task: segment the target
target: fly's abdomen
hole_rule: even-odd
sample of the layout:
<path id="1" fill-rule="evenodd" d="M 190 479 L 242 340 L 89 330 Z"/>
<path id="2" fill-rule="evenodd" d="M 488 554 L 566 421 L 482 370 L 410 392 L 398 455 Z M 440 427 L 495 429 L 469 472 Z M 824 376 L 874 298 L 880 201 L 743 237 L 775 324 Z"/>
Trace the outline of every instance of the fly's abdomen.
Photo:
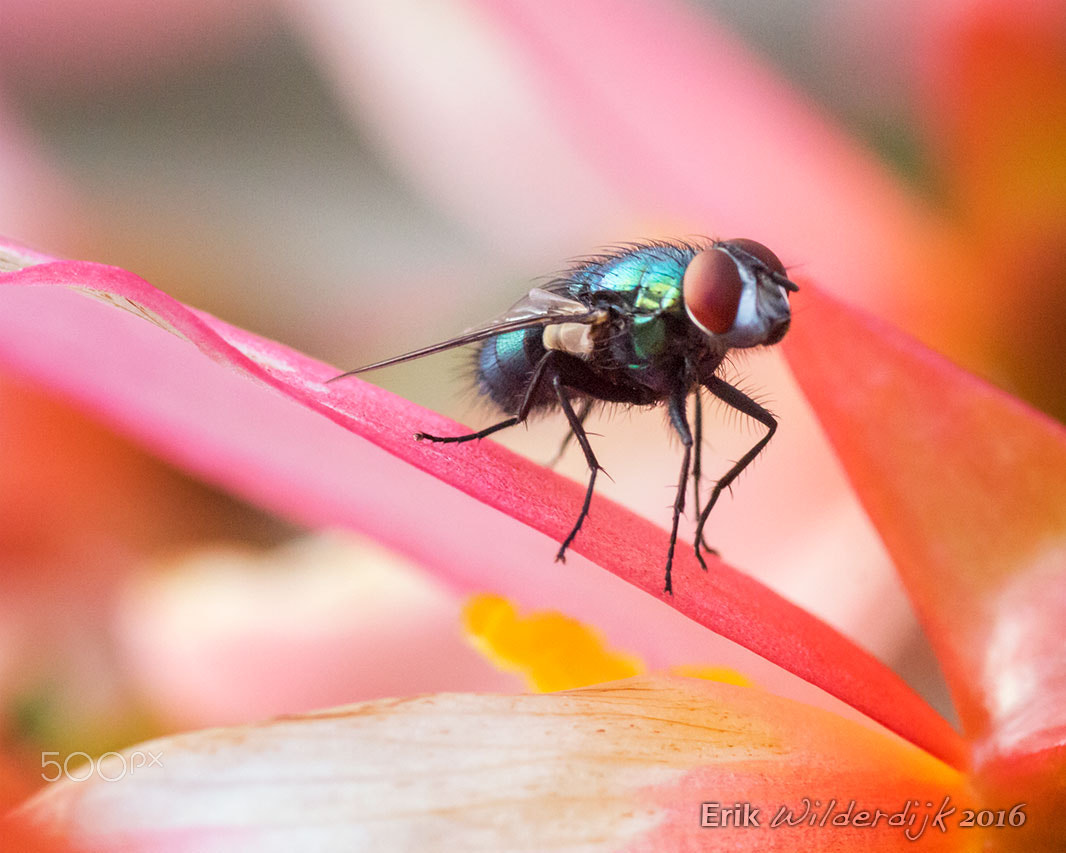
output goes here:
<path id="1" fill-rule="evenodd" d="M 541 329 L 527 329 L 502 334 L 483 342 L 477 354 L 476 376 L 479 392 L 488 397 L 503 411 L 510 414 L 517 413 L 532 379 L 535 367 L 545 352 L 541 342 L 542 334 Z M 534 401 L 534 407 L 548 403 L 553 399 L 548 391 L 542 389 Z"/>

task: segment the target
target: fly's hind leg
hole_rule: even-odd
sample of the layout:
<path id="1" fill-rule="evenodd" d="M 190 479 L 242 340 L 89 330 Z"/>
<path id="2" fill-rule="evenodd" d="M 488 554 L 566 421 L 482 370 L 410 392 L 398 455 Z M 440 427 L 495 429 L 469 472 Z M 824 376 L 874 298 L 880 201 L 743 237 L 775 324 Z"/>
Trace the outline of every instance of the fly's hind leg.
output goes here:
<path id="1" fill-rule="evenodd" d="M 476 432 L 459 436 L 437 436 L 421 432 L 415 434 L 415 439 L 420 441 L 425 440 L 436 443 L 463 443 L 483 438 L 494 433 L 521 423 L 523 419 L 518 416 L 514 416 L 503 421 Z"/>
<path id="2" fill-rule="evenodd" d="M 590 476 L 582 508 L 577 520 L 558 551 L 556 559 L 565 562 L 565 552 L 575 538 L 588 514 L 597 474 L 602 469 L 593 452 L 583 425 L 583 421 L 591 405 L 583 406 L 580 417 L 573 409 L 553 362 L 557 352 L 551 349 L 537 363 L 518 410 L 514 416 L 477 432 L 465 435 L 450 437 L 435 436 L 424 433 L 417 433 L 414 438 L 440 443 L 461 443 L 479 439 L 523 422 L 528 416 L 540 386 L 545 381 L 550 381 L 557 399 L 570 424 L 571 432 L 583 451 L 590 470 Z"/>
<path id="3" fill-rule="evenodd" d="M 561 545 L 556 557 L 557 561 L 565 562 L 565 552 L 575 538 L 588 514 L 598 471 L 602 470 L 593 452 L 583 425 L 582 420 L 574 410 L 568 398 L 558 374 L 552 376 L 552 384 L 560 405 L 570 424 L 572 434 L 576 439 L 584 454 L 590 471 L 590 475 L 582 508 L 573 527 Z"/>
<path id="4" fill-rule="evenodd" d="M 464 435 L 451 437 L 442 437 L 420 432 L 415 434 L 415 440 L 426 440 L 436 443 L 463 443 L 484 438 L 494 433 L 521 423 L 526 420 L 531 409 L 538 388 L 545 376 L 546 369 L 552 356 L 551 350 L 540 359 L 534 370 L 518 410 L 515 415 L 500 422 L 476 432 Z"/>
<path id="5" fill-rule="evenodd" d="M 573 428 L 569 429 L 560 446 L 557 452 L 547 464 L 547 466 L 553 468 L 562 458 L 570 442 L 574 437 L 575 434 Z M 577 413 L 578 422 L 583 426 L 591 410 L 593 403 L 592 398 L 584 398 L 581 403 Z"/>

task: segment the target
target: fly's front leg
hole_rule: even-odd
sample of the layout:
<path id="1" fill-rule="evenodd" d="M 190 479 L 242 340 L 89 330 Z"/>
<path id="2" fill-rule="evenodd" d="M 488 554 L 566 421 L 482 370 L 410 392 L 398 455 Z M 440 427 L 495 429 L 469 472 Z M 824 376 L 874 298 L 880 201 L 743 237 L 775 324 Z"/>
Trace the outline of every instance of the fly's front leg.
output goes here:
<path id="1" fill-rule="evenodd" d="M 698 385 L 694 392 L 694 414 L 695 436 L 695 447 L 692 472 L 693 478 L 693 492 L 696 516 L 698 517 L 701 511 L 700 494 L 700 485 L 702 477 L 702 442 L 703 416 L 701 394 Z"/>
<path id="2" fill-rule="evenodd" d="M 462 443 L 483 438 L 494 433 L 521 423 L 527 418 L 538 388 L 545 376 L 546 370 L 552 355 L 550 350 L 540 359 L 534 370 L 516 415 L 489 427 L 476 432 L 464 435 L 451 437 L 442 437 L 420 432 L 415 434 L 415 440 L 426 440 L 437 443 Z"/>
<path id="3" fill-rule="evenodd" d="M 716 484 L 706 505 L 700 515 L 695 534 L 695 545 L 696 555 L 702 566 L 706 569 L 706 563 L 701 552 L 703 545 L 703 530 L 709 515 L 721 494 L 736 478 L 760 453 L 770 441 L 777 429 L 777 421 L 773 414 L 739 390 L 718 377 L 713 377 L 703 384 L 709 391 L 728 405 L 760 422 L 767 427 L 767 433 L 746 453 L 729 470 Z"/>
<path id="4" fill-rule="evenodd" d="M 557 561 L 565 562 L 565 552 L 576 536 L 588 514 L 598 471 L 602 470 L 593 452 L 581 420 L 575 412 L 558 375 L 553 373 L 551 381 L 559 403 L 570 424 L 572 432 L 583 452 L 590 471 L 590 475 L 582 508 L 577 520 L 572 529 L 561 545 L 556 557 Z"/>
<path id="5" fill-rule="evenodd" d="M 686 410 L 687 391 L 676 391 L 671 396 L 669 402 L 669 417 L 683 444 L 683 460 L 674 504 L 671 530 L 665 574 L 665 593 L 672 593 L 671 569 L 676 545 L 680 517 L 684 509 L 693 445 L 693 438 L 687 422 Z"/>

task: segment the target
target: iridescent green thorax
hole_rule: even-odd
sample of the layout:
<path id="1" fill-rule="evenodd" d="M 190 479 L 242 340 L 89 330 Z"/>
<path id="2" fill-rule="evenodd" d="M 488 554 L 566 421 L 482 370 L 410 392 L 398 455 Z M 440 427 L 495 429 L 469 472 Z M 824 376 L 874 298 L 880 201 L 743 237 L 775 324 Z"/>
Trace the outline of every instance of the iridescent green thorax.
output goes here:
<path id="1" fill-rule="evenodd" d="M 617 258 L 607 264 L 589 269 L 590 273 L 599 272 L 598 277 L 593 274 L 586 279 L 590 285 L 623 294 L 637 312 L 666 312 L 683 308 L 681 286 L 684 271 L 693 255 L 687 251 L 654 247 Z"/>
<path id="2" fill-rule="evenodd" d="M 586 294 L 607 290 L 620 295 L 633 309 L 631 333 L 634 362 L 628 365 L 631 369 L 643 369 L 665 347 L 668 335 L 667 318 L 684 313 L 682 283 L 685 270 L 697 251 L 695 247 L 684 245 L 650 245 L 636 248 L 630 252 L 590 263 L 574 277 L 574 284 Z"/>
<path id="3" fill-rule="evenodd" d="M 649 316 L 634 318 L 632 329 L 632 345 L 637 361 L 628 366 L 634 369 L 643 368 L 655 355 L 662 351 L 666 343 L 667 335 L 666 324 L 661 316 L 649 315 Z"/>

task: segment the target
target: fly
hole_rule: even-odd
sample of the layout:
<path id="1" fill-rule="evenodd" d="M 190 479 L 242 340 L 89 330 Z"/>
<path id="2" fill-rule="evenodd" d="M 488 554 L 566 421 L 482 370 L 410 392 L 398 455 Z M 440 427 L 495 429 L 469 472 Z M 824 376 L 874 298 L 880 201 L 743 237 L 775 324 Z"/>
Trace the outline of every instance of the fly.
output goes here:
<path id="1" fill-rule="evenodd" d="M 457 436 L 415 435 L 418 440 L 463 444 L 524 422 L 532 412 L 561 409 L 570 426 L 565 442 L 576 438 L 590 471 L 582 509 L 555 557 L 561 562 L 587 516 L 600 467 L 583 425 L 594 402 L 647 406 L 666 405 L 670 422 L 684 448 L 674 506 L 665 573 L 665 592 L 672 592 L 671 568 L 689 480 L 693 478 L 697 523 L 694 546 L 700 565 L 706 569 L 703 527 L 721 494 L 767 445 L 778 427 L 771 412 L 717 374 L 730 349 L 777 344 L 791 324 L 788 294 L 798 290 L 774 253 L 760 243 L 743 238 L 703 243 L 656 241 L 631 244 L 576 261 L 563 275 L 531 291 L 503 315 L 458 337 L 341 374 L 330 381 L 469 344 L 478 344 L 475 377 L 478 391 L 510 417 L 479 431 Z M 700 507 L 702 423 L 701 389 L 764 425 L 767 431 L 715 484 L 705 505 Z M 694 434 L 688 423 L 687 401 L 696 395 Z"/>

